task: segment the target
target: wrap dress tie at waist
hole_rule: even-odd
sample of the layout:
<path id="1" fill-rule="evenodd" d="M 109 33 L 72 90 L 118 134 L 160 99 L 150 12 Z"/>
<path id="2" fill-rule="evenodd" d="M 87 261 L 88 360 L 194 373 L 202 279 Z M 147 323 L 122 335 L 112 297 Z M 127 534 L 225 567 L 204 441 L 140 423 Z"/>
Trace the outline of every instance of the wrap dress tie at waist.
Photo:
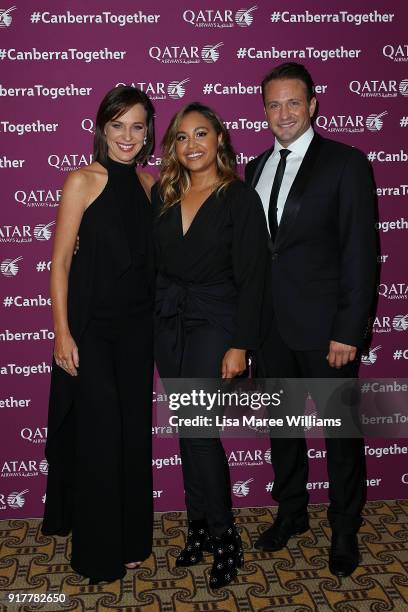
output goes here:
<path id="1" fill-rule="evenodd" d="M 180 364 L 182 359 L 186 327 L 191 322 L 203 320 L 230 333 L 232 338 L 235 327 L 236 299 L 237 292 L 233 283 L 224 281 L 210 284 L 188 282 L 172 278 L 159 274 L 156 289 L 156 316 L 160 321 L 160 325 L 164 324 L 168 330 L 173 332 L 174 336 L 173 349 L 176 362 Z"/>

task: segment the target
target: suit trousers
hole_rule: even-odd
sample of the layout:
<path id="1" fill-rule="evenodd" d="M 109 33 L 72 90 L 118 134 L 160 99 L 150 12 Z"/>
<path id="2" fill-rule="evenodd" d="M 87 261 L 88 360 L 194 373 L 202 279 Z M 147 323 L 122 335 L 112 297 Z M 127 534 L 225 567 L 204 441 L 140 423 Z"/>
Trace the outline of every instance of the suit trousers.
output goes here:
<path id="1" fill-rule="evenodd" d="M 332 528 L 337 532 L 357 532 L 362 522 L 361 513 L 366 500 L 366 468 L 364 452 L 364 440 L 360 438 L 327 438 L 325 440 L 329 486 L 329 499 L 328 518 Z M 304 378 L 357 378 L 359 362 L 354 361 L 339 369 L 330 367 L 326 358 L 328 351 L 315 350 L 309 351 L 293 350 L 285 343 L 280 334 L 274 317 L 267 336 L 258 353 L 256 376 L 261 377 Z M 308 481 L 308 462 L 306 442 L 304 436 L 296 438 L 271 438 L 271 460 L 275 475 L 272 496 L 279 504 L 278 516 L 296 516 L 306 512 L 309 498 L 306 486 Z"/>
<path id="2" fill-rule="evenodd" d="M 210 533 L 215 536 L 221 536 L 233 522 L 229 467 L 223 446 L 217 432 L 212 432 L 215 437 L 204 438 L 188 437 L 188 432 L 185 428 L 181 433 L 179 441 L 188 520 L 207 520 Z M 223 356 L 230 346 L 230 334 L 204 320 L 183 319 L 183 346 L 181 363 L 177 364 L 173 354 L 174 338 L 174 331 L 168 321 L 159 320 L 156 335 L 155 350 L 156 362 L 160 376 L 164 378 L 220 378 Z"/>

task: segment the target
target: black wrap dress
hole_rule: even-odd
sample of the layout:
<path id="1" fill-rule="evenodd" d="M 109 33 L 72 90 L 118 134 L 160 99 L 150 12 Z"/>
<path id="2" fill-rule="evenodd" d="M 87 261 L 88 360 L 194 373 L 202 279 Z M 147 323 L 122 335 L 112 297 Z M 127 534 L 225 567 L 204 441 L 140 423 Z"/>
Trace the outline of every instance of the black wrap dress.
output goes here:
<path id="1" fill-rule="evenodd" d="M 179 203 L 162 212 L 162 203 L 157 185 L 152 189 L 152 200 L 155 216 L 154 230 L 158 273 L 156 292 L 156 307 L 155 356 L 157 367 L 161 378 L 220 378 L 223 355 L 230 348 L 253 350 L 257 348 L 260 340 L 261 313 L 268 252 L 268 234 L 265 215 L 258 195 L 254 189 L 237 179 L 221 192 L 214 191 L 202 204 L 185 235 L 182 226 L 181 208 Z M 232 522 L 231 502 L 228 465 L 222 445 L 218 437 L 205 439 L 180 437 L 180 444 L 188 520 L 207 520 L 210 533 L 221 536 Z"/>

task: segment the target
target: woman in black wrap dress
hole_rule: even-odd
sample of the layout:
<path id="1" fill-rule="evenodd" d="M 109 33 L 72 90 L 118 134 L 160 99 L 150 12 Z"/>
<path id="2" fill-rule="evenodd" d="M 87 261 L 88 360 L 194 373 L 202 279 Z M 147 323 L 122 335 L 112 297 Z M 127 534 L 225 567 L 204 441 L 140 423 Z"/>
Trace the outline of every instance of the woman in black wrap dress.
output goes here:
<path id="1" fill-rule="evenodd" d="M 155 359 L 161 378 L 231 378 L 244 372 L 246 368 L 246 352 L 257 348 L 260 330 L 260 314 L 267 257 L 267 232 L 265 215 L 257 192 L 237 178 L 235 171 L 235 158 L 226 129 L 218 116 L 210 108 L 194 102 L 181 110 L 172 120 L 163 140 L 163 155 L 160 181 L 152 190 L 152 202 L 155 214 L 155 235 L 158 276 L 156 291 L 156 324 Z M 175 563 L 180 566 L 192 565 L 202 560 L 202 550 L 214 550 L 214 560 L 210 577 L 210 588 L 218 588 L 227 584 L 234 578 L 243 560 L 241 541 L 233 522 L 228 463 L 220 438 L 179 437 L 189 527 L 186 544 Z"/>
<path id="2" fill-rule="evenodd" d="M 96 122 L 94 163 L 71 174 L 65 184 L 58 216 L 52 264 L 51 280 L 55 341 L 46 454 L 49 466 L 43 534 L 66 535 L 72 531 L 72 569 L 90 579 L 91 583 L 117 580 L 151 554 L 152 542 L 151 401 L 153 364 L 153 337 L 152 333 L 154 278 L 152 235 L 152 211 L 148 196 L 153 178 L 136 170 L 136 162 L 145 163 L 153 147 L 153 107 L 145 94 L 133 87 L 119 87 L 108 92 L 99 109 Z M 80 250 L 72 260 L 72 254 L 77 234 L 80 238 Z"/>

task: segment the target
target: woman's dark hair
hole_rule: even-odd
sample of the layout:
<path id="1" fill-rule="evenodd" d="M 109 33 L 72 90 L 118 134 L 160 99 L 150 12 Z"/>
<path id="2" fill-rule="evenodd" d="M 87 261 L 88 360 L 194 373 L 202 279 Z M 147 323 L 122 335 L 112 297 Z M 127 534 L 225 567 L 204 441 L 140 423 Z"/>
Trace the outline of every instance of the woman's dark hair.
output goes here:
<path id="1" fill-rule="evenodd" d="M 137 104 L 141 104 L 144 108 L 146 112 L 146 142 L 136 156 L 134 161 L 145 166 L 154 148 L 154 107 L 148 96 L 138 88 L 130 86 L 117 86 L 109 91 L 102 100 L 97 113 L 95 126 L 94 147 L 94 152 L 93 154 L 94 160 L 106 166 L 107 156 L 107 144 L 104 129 L 107 122 L 118 118 L 128 111 L 132 107 Z"/>
<path id="2" fill-rule="evenodd" d="M 305 84 L 308 103 L 315 96 L 313 79 L 304 65 L 294 62 L 288 62 L 277 66 L 266 75 L 261 83 L 263 100 L 265 103 L 265 90 L 268 83 L 274 80 L 281 79 L 299 79 Z"/>

